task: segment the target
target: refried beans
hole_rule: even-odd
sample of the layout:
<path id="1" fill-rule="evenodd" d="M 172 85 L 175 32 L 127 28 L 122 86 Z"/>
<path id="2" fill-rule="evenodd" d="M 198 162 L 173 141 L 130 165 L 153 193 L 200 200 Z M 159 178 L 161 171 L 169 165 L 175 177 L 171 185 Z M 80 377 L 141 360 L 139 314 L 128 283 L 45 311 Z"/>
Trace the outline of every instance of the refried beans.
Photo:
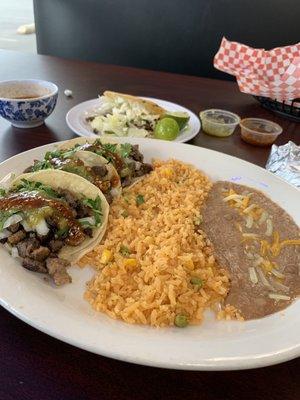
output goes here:
<path id="1" fill-rule="evenodd" d="M 281 208 L 258 190 L 245 186 L 223 181 L 214 184 L 202 209 L 202 221 L 201 228 L 208 236 L 214 246 L 215 256 L 218 261 L 229 273 L 231 282 L 230 290 L 225 302 L 237 308 L 245 319 L 251 319 L 260 318 L 286 308 L 300 293 L 300 232 L 299 228 L 290 216 Z"/>

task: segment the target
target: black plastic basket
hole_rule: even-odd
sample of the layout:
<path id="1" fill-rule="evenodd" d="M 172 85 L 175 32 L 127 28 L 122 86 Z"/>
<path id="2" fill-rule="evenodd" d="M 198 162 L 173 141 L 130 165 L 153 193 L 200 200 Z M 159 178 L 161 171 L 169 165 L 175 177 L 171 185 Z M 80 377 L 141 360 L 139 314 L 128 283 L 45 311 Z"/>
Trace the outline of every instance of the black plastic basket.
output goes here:
<path id="1" fill-rule="evenodd" d="M 300 122 L 300 98 L 297 98 L 291 101 L 287 102 L 284 101 L 282 102 L 265 97 L 259 96 L 254 96 L 260 103 L 264 108 L 273 112 L 281 116 L 282 117 L 289 119 L 295 122 Z"/>

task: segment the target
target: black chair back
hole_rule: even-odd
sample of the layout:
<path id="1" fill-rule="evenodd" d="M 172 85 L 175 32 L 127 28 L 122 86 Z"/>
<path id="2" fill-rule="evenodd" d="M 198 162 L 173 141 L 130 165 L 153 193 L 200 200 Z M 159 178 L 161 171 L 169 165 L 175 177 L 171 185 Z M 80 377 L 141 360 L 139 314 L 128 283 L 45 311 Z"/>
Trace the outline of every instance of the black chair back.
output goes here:
<path id="1" fill-rule="evenodd" d="M 213 66 L 213 57 L 219 47 L 222 36 L 226 36 L 230 40 L 240 41 L 253 47 L 271 48 L 295 43 L 300 40 L 300 1 L 292 0 L 34 0 L 38 53 L 129 66 L 202 76 L 230 79 L 228 75 L 215 70 Z"/>

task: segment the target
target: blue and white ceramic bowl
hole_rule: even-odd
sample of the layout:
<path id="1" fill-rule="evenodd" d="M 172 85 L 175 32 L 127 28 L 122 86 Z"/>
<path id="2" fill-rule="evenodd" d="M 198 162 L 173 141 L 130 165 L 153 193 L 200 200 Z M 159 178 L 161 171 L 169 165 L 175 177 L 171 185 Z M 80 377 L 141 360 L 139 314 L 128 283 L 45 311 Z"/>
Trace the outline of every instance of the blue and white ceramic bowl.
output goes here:
<path id="1" fill-rule="evenodd" d="M 30 128 L 39 126 L 43 124 L 45 119 L 52 113 L 56 105 L 58 94 L 58 87 L 54 84 L 50 82 L 39 80 L 28 79 L 24 80 L 13 80 L 0 82 L 0 115 L 7 120 L 14 126 L 20 128 Z"/>

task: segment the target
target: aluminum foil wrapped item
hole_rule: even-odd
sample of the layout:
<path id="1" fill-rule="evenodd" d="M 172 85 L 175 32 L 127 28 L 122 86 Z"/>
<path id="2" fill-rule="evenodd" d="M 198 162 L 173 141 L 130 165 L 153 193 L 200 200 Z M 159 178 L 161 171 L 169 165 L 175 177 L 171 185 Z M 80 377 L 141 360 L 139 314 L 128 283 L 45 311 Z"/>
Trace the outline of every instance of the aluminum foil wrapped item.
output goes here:
<path id="1" fill-rule="evenodd" d="M 300 147 L 290 140 L 289 142 L 281 146 L 273 145 L 270 154 L 269 158 L 266 165 L 267 170 L 274 173 L 300 189 Z"/>

